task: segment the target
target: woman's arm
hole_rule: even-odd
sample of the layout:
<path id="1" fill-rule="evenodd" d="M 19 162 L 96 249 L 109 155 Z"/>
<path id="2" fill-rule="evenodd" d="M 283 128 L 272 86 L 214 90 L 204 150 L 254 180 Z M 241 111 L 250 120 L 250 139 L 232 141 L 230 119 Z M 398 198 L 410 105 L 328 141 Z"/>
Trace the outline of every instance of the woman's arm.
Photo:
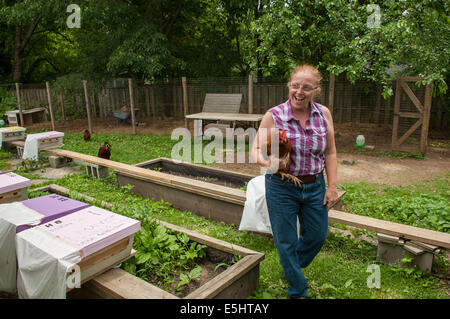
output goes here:
<path id="1" fill-rule="evenodd" d="M 337 159 L 337 154 L 335 142 L 334 131 L 334 127 L 332 118 L 331 113 L 327 107 L 323 107 L 325 117 L 327 121 L 328 126 L 328 130 L 326 138 L 327 140 L 327 147 L 325 151 L 325 165 L 328 185 L 323 204 L 324 205 L 328 203 L 329 205 L 334 203 L 338 199 L 337 186 L 337 166 L 338 168 Z"/>
<path id="2" fill-rule="evenodd" d="M 272 128 L 275 128 L 274 122 L 272 116 L 271 112 L 266 112 L 261 122 L 258 130 L 252 145 L 251 154 L 253 160 L 256 160 L 257 163 L 262 166 L 269 167 L 270 165 L 270 160 L 265 158 L 263 151 L 265 150 L 265 146 L 267 142 L 267 138 L 270 133 Z"/>

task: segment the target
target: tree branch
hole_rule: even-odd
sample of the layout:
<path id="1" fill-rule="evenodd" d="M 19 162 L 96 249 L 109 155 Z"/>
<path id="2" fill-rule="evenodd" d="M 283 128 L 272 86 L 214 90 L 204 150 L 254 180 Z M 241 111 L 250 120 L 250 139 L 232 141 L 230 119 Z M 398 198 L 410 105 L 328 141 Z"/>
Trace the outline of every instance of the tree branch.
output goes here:
<path id="1" fill-rule="evenodd" d="M 28 43 L 36 28 L 40 21 L 42 17 L 42 14 L 38 15 L 40 16 L 34 18 L 32 23 L 29 27 L 27 33 L 24 38 L 21 42 L 20 49 L 23 51 L 26 46 Z"/>
<path id="2" fill-rule="evenodd" d="M 179 0 L 175 12 L 164 24 L 161 29 L 162 31 L 161 33 L 165 35 L 167 37 L 170 32 L 170 31 L 176 20 L 181 11 L 184 4 L 184 0 Z"/>

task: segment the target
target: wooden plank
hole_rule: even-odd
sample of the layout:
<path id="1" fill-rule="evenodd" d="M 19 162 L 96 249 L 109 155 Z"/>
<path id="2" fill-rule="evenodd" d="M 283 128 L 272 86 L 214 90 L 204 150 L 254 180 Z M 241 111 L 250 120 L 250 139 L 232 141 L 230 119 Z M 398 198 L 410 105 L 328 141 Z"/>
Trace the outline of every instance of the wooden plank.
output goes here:
<path id="1" fill-rule="evenodd" d="M 240 201 L 242 197 L 242 190 L 234 189 L 219 185 L 214 185 L 214 189 L 211 189 L 211 184 L 201 181 L 195 181 L 191 179 L 146 169 L 127 164 L 117 162 L 97 157 L 66 150 L 55 149 L 53 150 L 48 150 L 48 152 L 54 155 L 59 156 L 82 160 L 83 161 L 111 168 L 124 172 L 150 178 L 156 181 L 161 182 L 176 188 L 185 188 L 188 184 L 191 191 L 206 192 L 210 194 L 216 194 L 217 196 Z"/>
<path id="2" fill-rule="evenodd" d="M 421 113 L 409 112 L 400 112 L 397 114 L 401 117 L 408 118 L 418 118 L 418 119 L 422 118 L 422 114 Z"/>
<path id="3" fill-rule="evenodd" d="M 213 94 L 210 93 L 206 94 L 202 112 L 223 113 L 239 113 L 241 103 L 242 99 L 242 94 Z"/>
<path id="4" fill-rule="evenodd" d="M 245 256 L 250 255 L 255 253 L 255 251 L 248 249 L 244 247 L 237 246 L 227 242 L 189 230 L 185 228 L 162 221 L 157 221 L 161 224 L 167 228 L 178 232 L 182 232 L 186 233 L 191 240 L 197 242 L 201 244 L 206 244 L 210 247 L 214 248 L 219 249 L 228 253 L 242 255 L 240 256 Z"/>
<path id="5" fill-rule="evenodd" d="M 421 103 L 412 91 L 406 82 L 402 81 L 400 81 L 400 84 L 411 100 L 419 111 L 421 113 L 423 113 L 424 109 L 423 105 Z"/>
<path id="6" fill-rule="evenodd" d="M 106 298 L 123 299 L 179 299 L 179 298 L 157 287 L 152 285 L 141 279 L 132 275 L 121 269 L 111 269 L 103 274 L 92 279 L 87 283 L 85 285 L 87 289 L 94 291 L 102 297 Z"/>
<path id="7" fill-rule="evenodd" d="M 212 299 L 222 291 L 228 287 L 234 282 L 246 274 L 254 267 L 258 265 L 261 260 L 265 258 L 263 254 L 255 254 L 243 257 L 239 262 L 228 269 L 224 272 L 214 277 L 213 279 L 201 286 L 193 292 L 185 297 L 185 299 Z"/>
<path id="8" fill-rule="evenodd" d="M 397 140 L 397 146 L 398 146 L 403 143 L 406 139 L 407 138 L 423 123 L 423 119 L 421 117 L 414 125 L 409 128 L 407 132 L 404 133 L 402 137 Z"/>
<path id="9" fill-rule="evenodd" d="M 83 270 L 96 264 L 103 260 L 104 260 L 112 256 L 126 248 L 128 246 L 130 239 L 131 238 L 127 237 L 87 257 L 81 261 L 77 264 L 80 268 L 80 270 Z"/>
<path id="10" fill-rule="evenodd" d="M 334 222 L 341 223 L 359 228 L 380 232 L 381 233 L 398 237 L 405 239 L 414 240 L 433 245 L 446 248 L 450 248 L 450 234 L 426 229 L 377 219 L 370 217 L 357 215 L 335 210 L 329 210 L 329 221 Z"/>

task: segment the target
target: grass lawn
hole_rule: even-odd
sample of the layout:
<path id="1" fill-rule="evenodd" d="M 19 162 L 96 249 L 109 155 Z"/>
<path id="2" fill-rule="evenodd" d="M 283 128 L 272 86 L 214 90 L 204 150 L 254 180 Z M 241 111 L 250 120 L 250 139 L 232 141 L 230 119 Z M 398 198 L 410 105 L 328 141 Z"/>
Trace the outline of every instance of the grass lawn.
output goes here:
<path id="1" fill-rule="evenodd" d="M 442 278 L 447 280 L 449 264 L 441 255 L 437 262 L 437 274 L 433 275 L 414 269 L 380 264 L 376 257 L 376 247 L 364 241 L 349 238 L 341 234 L 330 232 L 323 248 L 311 265 L 303 270 L 310 284 L 309 295 L 314 298 L 450 298 L 448 285 L 443 284 Z M 264 253 L 265 258 L 260 267 L 260 286 L 250 298 L 288 298 L 287 292 L 288 284 L 284 278 L 276 249 L 272 240 L 245 231 L 240 233 L 237 226 L 208 220 L 190 212 L 176 210 L 168 203 L 144 199 L 128 191 L 126 187 L 119 188 L 115 182 L 115 175 L 103 180 L 95 180 L 82 175 L 70 175 L 52 182 L 74 191 L 80 192 L 115 205 L 113 211 L 130 216 L 144 214 L 223 240 Z M 353 184 L 342 185 L 348 192 L 344 198 L 347 211 L 443 231 L 449 231 L 449 211 L 442 201 L 448 202 L 450 191 L 447 174 L 429 187 L 416 186 L 396 188 L 385 185 Z M 84 142 L 81 133 L 66 133 L 64 140 L 66 149 L 96 156 L 99 147 L 105 141 L 110 142 L 112 147 L 112 160 L 130 164 L 144 161 L 159 157 L 170 157 L 171 148 L 178 141 L 171 141 L 170 136 L 107 134 L 93 134 L 91 142 Z M 380 288 L 369 288 L 367 282 L 370 275 L 367 268 L 375 264 L 380 268 Z M 431 217 L 422 223 L 418 222 L 419 213 L 425 209 Z M 366 192 L 372 192 L 373 202 L 367 203 Z M 405 205 L 400 206 L 399 202 L 409 202 L 412 206 Z M 383 207 L 380 212 L 377 207 Z"/>

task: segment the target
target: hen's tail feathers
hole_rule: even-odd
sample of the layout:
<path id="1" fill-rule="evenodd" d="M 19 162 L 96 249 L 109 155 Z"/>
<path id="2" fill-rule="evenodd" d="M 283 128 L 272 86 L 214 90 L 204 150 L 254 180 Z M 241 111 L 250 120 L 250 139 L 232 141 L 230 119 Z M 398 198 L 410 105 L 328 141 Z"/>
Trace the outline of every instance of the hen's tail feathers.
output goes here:
<path id="1" fill-rule="evenodd" d="M 280 174 L 282 178 L 283 181 L 285 178 L 295 184 L 296 186 L 301 187 L 302 181 L 297 177 L 293 175 L 286 173 L 281 173 L 280 171 Z"/>

